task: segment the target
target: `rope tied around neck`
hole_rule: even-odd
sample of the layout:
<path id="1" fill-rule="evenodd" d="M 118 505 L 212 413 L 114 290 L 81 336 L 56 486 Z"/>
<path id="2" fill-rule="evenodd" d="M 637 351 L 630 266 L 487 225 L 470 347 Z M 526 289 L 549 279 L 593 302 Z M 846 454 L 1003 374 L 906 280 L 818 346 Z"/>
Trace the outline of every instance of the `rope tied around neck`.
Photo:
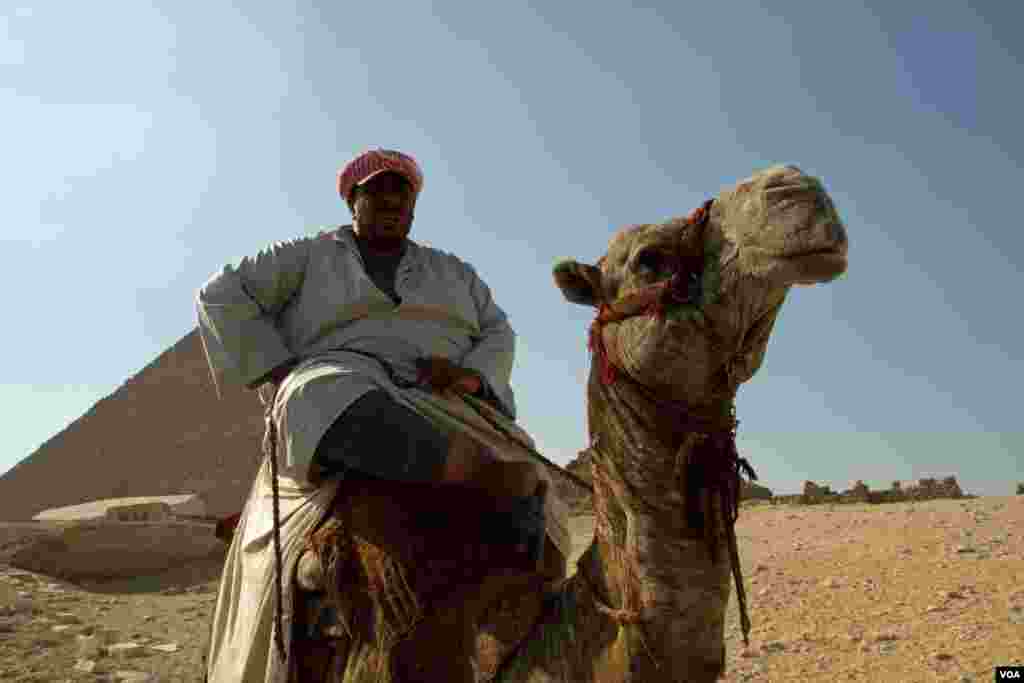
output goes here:
<path id="1" fill-rule="evenodd" d="M 676 457 L 677 474 L 685 468 L 686 510 L 689 526 L 703 529 L 705 543 L 713 564 L 718 562 L 717 544 L 720 531 L 711 494 L 716 492 L 719 497 L 731 569 L 736 589 L 742 631 L 745 645 L 749 645 L 750 623 L 734 525 L 738 517 L 743 475 L 753 482 L 758 477 L 747 459 L 739 457 L 735 443 L 735 420 L 730 430 L 707 433 L 695 433 L 681 445 Z"/>

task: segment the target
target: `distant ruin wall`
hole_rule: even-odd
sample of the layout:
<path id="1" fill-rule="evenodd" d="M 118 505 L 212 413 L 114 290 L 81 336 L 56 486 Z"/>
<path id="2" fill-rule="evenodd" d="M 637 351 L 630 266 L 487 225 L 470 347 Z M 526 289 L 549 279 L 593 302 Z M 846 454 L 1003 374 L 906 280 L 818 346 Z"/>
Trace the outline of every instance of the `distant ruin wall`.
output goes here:
<path id="1" fill-rule="evenodd" d="M 890 489 L 872 491 L 860 480 L 853 482 L 848 490 L 837 494 L 828 486 L 822 486 L 810 481 L 805 481 L 802 494 L 773 496 L 771 500 L 776 504 L 797 504 L 804 505 L 833 504 L 914 502 L 939 499 L 958 499 L 966 497 L 954 476 L 948 476 L 940 480 L 933 478 L 923 478 L 915 482 L 906 482 L 894 481 Z"/>

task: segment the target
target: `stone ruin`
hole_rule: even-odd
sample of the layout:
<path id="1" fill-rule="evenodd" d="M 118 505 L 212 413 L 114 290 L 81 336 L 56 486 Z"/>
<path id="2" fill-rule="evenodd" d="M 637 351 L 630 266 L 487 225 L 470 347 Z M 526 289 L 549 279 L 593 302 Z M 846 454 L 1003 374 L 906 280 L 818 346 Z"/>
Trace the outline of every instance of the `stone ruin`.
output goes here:
<path id="1" fill-rule="evenodd" d="M 744 501 L 749 500 L 768 501 L 773 498 L 773 492 L 767 487 L 748 481 L 744 479 L 741 483 L 740 501 Z"/>
<path id="2" fill-rule="evenodd" d="M 818 504 L 834 498 L 836 495 L 829 486 L 820 486 L 812 481 L 805 481 L 800 499 L 800 504 Z"/>
<path id="3" fill-rule="evenodd" d="M 922 478 L 916 483 L 901 482 L 899 487 L 883 493 L 902 495 L 902 500 L 923 500 L 957 498 L 963 498 L 964 495 L 955 477 L 949 475 L 941 480 L 931 478 Z"/>
<path id="4" fill-rule="evenodd" d="M 75 523 L 87 521 L 132 522 L 155 522 L 190 519 L 208 519 L 205 500 L 201 494 L 177 494 L 179 495 L 100 499 L 79 504 L 48 509 L 35 514 L 32 521 L 43 522 L 70 522 Z"/>
<path id="5" fill-rule="evenodd" d="M 226 549 L 214 535 L 214 520 L 206 514 L 206 506 L 202 496 L 195 494 L 96 500 L 85 503 L 42 511 L 33 517 L 41 532 L 31 541 L 14 552 L 8 561 L 12 566 L 69 580 L 123 578 L 149 573 L 158 573 L 172 567 L 197 561 L 222 559 Z"/>
<path id="6" fill-rule="evenodd" d="M 105 517 L 107 521 L 122 522 L 151 522 L 166 521 L 172 518 L 171 507 L 165 502 L 153 502 L 128 505 L 113 506 L 107 510 Z"/>
<path id="7" fill-rule="evenodd" d="M 828 486 L 821 486 L 812 481 L 805 481 L 802 494 L 773 497 L 771 502 L 807 505 L 824 504 L 883 503 L 934 500 L 935 499 L 958 499 L 966 497 L 959 485 L 955 476 L 947 476 L 940 480 L 935 478 L 922 478 L 916 481 L 906 482 L 894 481 L 888 490 L 873 491 L 861 480 L 857 480 L 844 492 L 836 493 Z"/>

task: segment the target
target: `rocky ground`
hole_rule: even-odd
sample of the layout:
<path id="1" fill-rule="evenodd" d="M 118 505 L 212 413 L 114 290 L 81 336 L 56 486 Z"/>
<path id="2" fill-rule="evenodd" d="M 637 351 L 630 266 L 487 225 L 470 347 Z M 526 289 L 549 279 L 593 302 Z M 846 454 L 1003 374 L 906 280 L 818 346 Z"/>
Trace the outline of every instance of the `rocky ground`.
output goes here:
<path id="1" fill-rule="evenodd" d="M 743 647 L 735 601 L 729 606 L 726 681 L 840 681 L 901 682 L 934 681 L 993 681 L 995 665 L 1024 665 L 1024 495 L 869 506 L 760 507 L 743 510 L 737 528 L 752 627 L 750 648 Z"/>
<path id="2" fill-rule="evenodd" d="M 202 653 L 205 646 L 222 563 L 215 559 L 168 571 L 161 575 L 103 582 L 73 583 L 17 569 L 3 562 L 5 552 L 0 549 L 0 681 L 58 682 L 63 681 L 145 681 L 190 682 L 202 680 Z M 7 540 L 5 551 L 17 546 L 19 542 Z"/>
<path id="3" fill-rule="evenodd" d="M 753 630 L 749 649 L 742 645 L 735 602 L 728 613 L 727 682 L 754 681 L 990 681 L 996 664 L 1024 664 L 1024 496 L 872 506 L 744 507 L 737 528 Z M 12 551 L 43 530 L 29 525 L 0 525 L 0 681 L 201 681 L 201 662 L 220 569 L 216 559 L 149 577 L 78 584 L 12 568 L 6 562 Z M 581 545 L 587 540 L 591 520 L 581 517 L 573 525 Z"/>

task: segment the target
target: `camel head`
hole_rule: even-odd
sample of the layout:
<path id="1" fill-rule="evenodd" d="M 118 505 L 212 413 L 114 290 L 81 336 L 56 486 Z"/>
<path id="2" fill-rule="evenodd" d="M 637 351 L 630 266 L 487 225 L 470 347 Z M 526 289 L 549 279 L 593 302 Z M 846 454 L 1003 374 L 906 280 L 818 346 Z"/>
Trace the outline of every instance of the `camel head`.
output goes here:
<path id="1" fill-rule="evenodd" d="M 760 367 L 774 321 L 790 287 L 829 282 L 846 271 L 848 242 L 845 229 L 822 183 L 792 166 L 777 166 L 761 171 L 715 197 L 703 222 L 699 213 L 661 223 L 630 226 L 613 235 L 605 255 L 594 265 L 565 260 L 554 267 L 554 279 L 568 301 L 605 310 L 614 309 L 627 315 L 615 315 L 598 330 L 610 360 L 637 382 L 693 405 L 728 397 Z M 656 316 L 645 307 L 656 284 L 673 279 L 672 299 L 660 298 Z"/>

